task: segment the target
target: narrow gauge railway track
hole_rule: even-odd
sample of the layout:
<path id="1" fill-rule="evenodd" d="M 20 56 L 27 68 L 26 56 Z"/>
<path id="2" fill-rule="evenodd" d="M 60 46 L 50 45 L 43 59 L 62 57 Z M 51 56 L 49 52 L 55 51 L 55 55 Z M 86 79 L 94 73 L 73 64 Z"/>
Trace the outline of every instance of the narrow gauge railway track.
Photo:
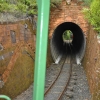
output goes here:
<path id="1" fill-rule="evenodd" d="M 45 100 L 61 100 L 62 96 L 63 96 L 64 92 L 68 85 L 70 80 L 72 69 L 72 61 L 71 57 L 67 57 L 66 60 L 60 65 L 62 66 L 61 69 L 58 74 L 56 78 L 55 79 L 46 90 L 45 93 Z"/>
<path id="2" fill-rule="evenodd" d="M 51 76 L 51 77 L 49 77 L 50 79 L 49 82 L 47 81 L 46 84 L 50 84 L 46 86 L 47 88 L 45 88 L 45 96 L 52 87 L 53 85 L 56 81 L 60 75 L 60 74 L 63 68 L 63 65 L 64 65 L 66 59 L 64 56 L 63 59 L 61 59 L 60 63 L 57 65 L 57 64 L 53 64 L 50 66 L 55 67 L 55 66 L 59 68 L 58 70 L 56 68 L 57 72 L 55 72 L 55 75 L 52 75 L 52 76 L 50 75 L 49 76 Z M 54 74 L 54 73 L 51 73 Z M 52 78 L 51 78 L 52 77 Z"/>

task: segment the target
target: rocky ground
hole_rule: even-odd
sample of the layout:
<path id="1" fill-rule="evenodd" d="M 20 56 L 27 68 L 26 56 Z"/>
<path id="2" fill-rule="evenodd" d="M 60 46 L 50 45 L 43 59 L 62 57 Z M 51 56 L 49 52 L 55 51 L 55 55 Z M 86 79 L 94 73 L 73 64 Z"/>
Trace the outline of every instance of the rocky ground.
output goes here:
<path id="1" fill-rule="evenodd" d="M 0 13 L 0 21 L 1 23 L 10 22 L 14 22 L 18 21 L 27 17 L 27 15 L 25 14 L 21 14 L 17 13 L 13 14 L 9 13 Z"/>
<path id="2" fill-rule="evenodd" d="M 47 88 L 50 83 L 54 80 L 54 78 L 56 75 L 56 73 L 57 75 L 60 69 L 58 65 L 54 64 L 51 65 L 51 66 L 47 68 L 46 73 L 46 81 L 45 90 Z M 14 99 L 12 100 L 32 100 L 33 90 L 33 83 L 27 90 L 18 96 Z M 53 75 L 54 77 L 52 77 Z M 52 65 L 53 65 L 53 66 L 52 67 Z"/>
<path id="3" fill-rule="evenodd" d="M 82 66 L 78 66 L 74 65 L 72 69 L 73 73 L 76 73 L 76 76 L 74 76 L 75 77 L 77 77 L 73 79 L 73 78 L 74 77 L 72 75 L 71 81 L 75 81 L 71 83 L 70 81 L 69 86 L 70 87 L 72 87 L 72 89 L 70 90 L 67 89 L 65 92 L 62 100 L 91 100 L 91 94 L 90 93 L 88 84 L 86 74 L 83 67 Z"/>
<path id="4" fill-rule="evenodd" d="M 67 91 L 66 90 L 62 99 L 63 100 L 90 100 L 91 99 L 91 95 L 89 91 L 89 88 L 85 72 L 82 66 L 78 66 L 74 65 L 73 68 L 73 72 L 77 74 L 77 77 L 76 84 L 71 84 L 70 82 L 69 86 L 73 87 L 73 91 L 71 91 L 72 95 L 70 98 L 67 94 L 69 92 Z M 12 100 L 32 100 L 33 90 L 33 83 L 27 90 L 18 96 L 14 99 Z M 46 84 L 47 82 L 46 87 L 48 83 L 48 80 L 52 80 L 51 81 L 53 80 L 49 77 L 58 73 L 56 72 L 59 71 L 60 68 L 56 65 L 54 66 L 52 66 L 47 69 L 46 80 Z"/>

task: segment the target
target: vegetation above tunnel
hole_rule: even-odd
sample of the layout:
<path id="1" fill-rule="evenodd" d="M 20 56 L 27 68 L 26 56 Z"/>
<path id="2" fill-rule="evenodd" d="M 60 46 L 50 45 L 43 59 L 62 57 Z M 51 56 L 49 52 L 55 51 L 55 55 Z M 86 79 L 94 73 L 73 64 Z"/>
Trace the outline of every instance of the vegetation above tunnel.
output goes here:
<path id="1" fill-rule="evenodd" d="M 93 0 L 83 0 L 85 5 L 90 6 L 90 5 Z"/>
<path id="2" fill-rule="evenodd" d="M 29 15 L 37 14 L 37 5 L 36 0 L 0 0 L 0 13 L 7 13 L 5 12 L 14 13 L 22 13 L 20 14 L 25 13 L 26 14 L 27 13 Z M 58 8 L 58 6 L 61 0 L 51 0 L 51 7 L 54 7 Z"/>
<path id="3" fill-rule="evenodd" d="M 93 26 L 96 31 L 100 33 L 100 0 L 92 0 L 92 1 L 89 8 L 85 8 L 83 11 L 87 20 L 89 21 L 92 26 L 93 24 Z"/>

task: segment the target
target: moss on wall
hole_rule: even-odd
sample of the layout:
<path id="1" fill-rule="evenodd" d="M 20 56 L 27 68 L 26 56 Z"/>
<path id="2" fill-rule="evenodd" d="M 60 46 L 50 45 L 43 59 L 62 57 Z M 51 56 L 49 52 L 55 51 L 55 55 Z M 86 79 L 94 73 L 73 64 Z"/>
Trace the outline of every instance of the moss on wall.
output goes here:
<path id="1" fill-rule="evenodd" d="M 5 47 L 5 50 L 1 51 L 0 52 L 0 56 L 4 55 L 5 54 L 13 51 L 13 52 L 12 56 L 9 57 L 4 59 L 5 60 L 0 60 L 0 74 L 2 74 L 3 75 L 9 65 L 9 62 L 14 63 L 11 65 L 13 65 L 12 69 L 9 72 L 9 74 L 7 80 L 4 85 L 2 89 L 0 89 L 0 94 L 4 94 L 10 97 L 10 98 L 14 98 L 18 95 L 22 93 L 24 91 L 33 83 L 34 79 L 33 80 L 34 72 L 34 61 L 33 59 L 35 59 L 35 41 L 34 36 L 35 32 L 32 27 L 33 27 L 33 26 L 28 20 L 24 21 L 23 21 L 11 24 L 5 25 L 7 24 L 1 25 L 0 26 L 1 29 L 5 28 L 3 29 L 5 30 L 0 30 L 0 34 L 3 34 L 4 36 L 3 38 L 9 40 L 1 44 Z M 51 56 L 50 45 L 50 40 L 48 40 L 48 44 L 47 59 L 47 67 L 49 67 L 53 61 Z M 10 34 L 10 30 L 11 30 L 15 31 L 16 37 L 16 43 L 12 43 L 11 40 Z M 26 42 L 24 39 L 25 33 L 26 32 L 27 37 L 28 35 L 28 39 Z M 25 32 L 24 26 L 26 23 L 28 26 L 28 28 Z M 6 34 L 3 32 L 7 32 L 8 35 L 4 35 Z M 29 54 L 34 58 L 32 59 L 29 55 Z M 16 53 L 19 56 L 16 58 Z M 16 59 L 17 60 L 13 59 L 12 58 L 12 62 L 11 59 L 12 57 Z M 9 29 L 6 28 L 4 27 L 9 27 Z M 2 37 L 0 37 L 1 39 L 2 40 Z M 2 42 L 1 40 L 0 43 Z M 18 47 L 18 52 L 17 50 Z M 6 63 L 7 61 L 7 65 Z M 1 65 L 2 63 L 2 67 Z"/>

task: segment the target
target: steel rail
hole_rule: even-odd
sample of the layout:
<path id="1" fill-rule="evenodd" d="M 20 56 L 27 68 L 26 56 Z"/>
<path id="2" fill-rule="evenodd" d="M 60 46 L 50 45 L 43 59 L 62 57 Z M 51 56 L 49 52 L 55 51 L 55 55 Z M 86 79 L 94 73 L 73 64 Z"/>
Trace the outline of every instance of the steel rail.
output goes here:
<path id="1" fill-rule="evenodd" d="M 58 100 L 62 100 L 61 99 L 65 91 L 65 89 L 66 91 L 69 84 L 71 78 L 72 72 L 73 59 L 72 52 L 73 54 L 72 49 L 70 45 L 70 44 L 69 42 L 70 51 L 71 51 L 70 64 L 70 73 L 68 81 L 66 84 L 66 85 L 61 95 L 60 95 Z"/>
<path id="2" fill-rule="evenodd" d="M 72 61 L 70 64 L 71 67 L 70 68 L 68 80 L 65 86 L 64 87 L 63 91 L 59 94 L 59 96 L 57 100 L 61 100 L 62 97 L 66 89 L 67 88 L 71 78 L 72 68 Z M 45 96 L 49 94 L 50 91 L 54 86 L 56 82 L 60 76 L 62 72 L 63 68 L 63 66 L 65 63 L 65 61 L 62 65 L 61 69 L 57 77 L 56 78 L 48 88 L 45 93 L 44 96 L 45 94 Z"/>
<path id="3" fill-rule="evenodd" d="M 59 77 L 63 68 L 63 67 L 65 60 L 64 58 L 62 65 L 61 63 L 61 68 L 56 78 L 55 79 L 47 89 L 48 90 L 46 90 L 44 95 L 46 96 L 51 88 L 52 88 L 55 83 Z"/>
<path id="4" fill-rule="evenodd" d="M 70 44 L 69 45 L 71 52 L 70 65 L 70 70 L 69 74 L 70 72 L 69 77 L 68 82 L 67 82 L 65 87 L 61 95 L 60 95 L 58 100 L 61 100 L 62 97 L 69 84 L 71 78 L 72 72 L 73 59 L 72 54 L 72 50 Z"/>
<path id="5" fill-rule="evenodd" d="M 71 52 L 71 57 L 69 58 L 70 62 L 69 61 L 70 65 L 70 68 L 69 75 L 66 85 L 65 85 L 63 90 L 58 97 L 58 99 L 56 100 L 61 100 L 62 97 L 69 84 L 71 78 L 72 72 L 73 59 L 72 54 L 72 50 L 70 44 L 69 44 Z M 65 62 L 65 61 L 62 62 L 64 63 L 60 65 L 62 66 L 57 76 L 53 82 L 51 84 L 46 91 L 44 95 L 45 95 L 45 96 L 49 94 L 49 92 L 54 86 L 56 82 L 60 76 L 62 72 Z M 68 60 L 68 59 L 67 58 L 67 60 Z M 68 64 L 68 61 L 67 62 Z"/>
<path id="6" fill-rule="evenodd" d="M 68 83 L 67 81 L 65 88 L 64 86 L 64 89 L 59 97 L 59 99 L 57 100 L 61 100 L 62 97 L 69 84 L 71 78 L 72 70 L 72 63 L 70 63 L 71 67 L 70 68 L 70 73 L 69 71 L 70 75 L 69 73 Z"/>

